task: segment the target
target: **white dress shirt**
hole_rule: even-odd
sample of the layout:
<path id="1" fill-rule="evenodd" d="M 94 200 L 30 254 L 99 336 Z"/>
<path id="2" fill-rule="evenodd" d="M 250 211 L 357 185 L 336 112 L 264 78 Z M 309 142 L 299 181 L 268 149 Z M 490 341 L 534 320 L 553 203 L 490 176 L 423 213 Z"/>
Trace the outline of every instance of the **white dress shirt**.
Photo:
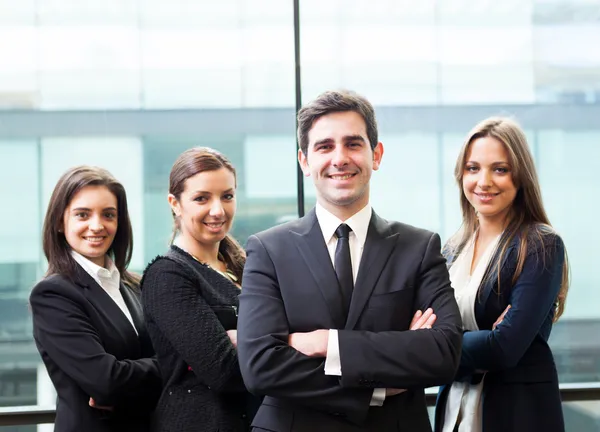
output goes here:
<path id="1" fill-rule="evenodd" d="M 333 266 L 337 243 L 336 230 L 341 223 L 346 223 L 352 230 L 349 235 L 349 243 L 353 277 L 353 281 L 356 282 L 356 280 L 372 214 L 372 210 L 369 203 L 361 210 L 345 221 L 342 221 L 328 211 L 318 203 L 316 205 L 316 214 Z M 329 329 L 329 335 L 327 353 L 325 364 L 325 375 L 342 376 L 340 355 L 339 348 L 338 331 L 335 329 Z M 385 399 L 386 388 L 375 388 L 373 394 L 370 405 L 373 406 L 382 406 Z"/>
<path id="2" fill-rule="evenodd" d="M 130 312 L 126 305 L 121 292 L 120 291 L 120 274 L 113 261 L 107 255 L 106 258 L 107 268 L 99 266 L 72 249 L 71 254 L 74 259 L 104 290 L 117 305 L 128 319 L 137 334 L 137 329 L 136 329 Z"/>

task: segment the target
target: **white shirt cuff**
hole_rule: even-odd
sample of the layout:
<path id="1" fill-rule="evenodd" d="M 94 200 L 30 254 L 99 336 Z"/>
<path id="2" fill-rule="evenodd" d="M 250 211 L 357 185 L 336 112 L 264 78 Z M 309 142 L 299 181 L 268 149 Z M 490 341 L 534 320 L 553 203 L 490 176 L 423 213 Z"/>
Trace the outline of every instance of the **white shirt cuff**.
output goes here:
<path id="1" fill-rule="evenodd" d="M 383 406 L 386 396 L 386 389 L 384 388 L 375 388 L 373 392 L 372 399 L 371 398 L 370 406 Z"/>
<path id="2" fill-rule="evenodd" d="M 335 329 L 330 329 L 329 331 L 327 353 L 324 369 L 325 375 L 336 376 L 342 376 L 339 346 L 338 331 Z M 375 388 L 370 402 L 370 406 L 382 406 L 386 397 L 386 388 Z"/>
<path id="3" fill-rule="evenodd" d="M 334 329 L 330 329 L 329 332 L 328 341 L 327 354 L 324 367 L 325 375 L 338 376 L 342 376 L 340 354 L 339 350 L 338 331 Z"/>

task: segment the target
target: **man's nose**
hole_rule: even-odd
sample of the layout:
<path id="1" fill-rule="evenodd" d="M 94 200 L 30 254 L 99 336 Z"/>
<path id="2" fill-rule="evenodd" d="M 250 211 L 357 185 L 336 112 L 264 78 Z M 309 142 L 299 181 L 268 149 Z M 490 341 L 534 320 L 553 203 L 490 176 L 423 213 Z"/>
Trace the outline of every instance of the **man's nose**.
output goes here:
<path id="1" fill-rule="evenodd" d="M 338 168 L 348 165 L 349 161 L 349 156 L 348 151 L 344 145 L 340 145 L 342 146 L 337 146 L 337 147 L 334 151 L 332 162 L 333 165 Z"/>

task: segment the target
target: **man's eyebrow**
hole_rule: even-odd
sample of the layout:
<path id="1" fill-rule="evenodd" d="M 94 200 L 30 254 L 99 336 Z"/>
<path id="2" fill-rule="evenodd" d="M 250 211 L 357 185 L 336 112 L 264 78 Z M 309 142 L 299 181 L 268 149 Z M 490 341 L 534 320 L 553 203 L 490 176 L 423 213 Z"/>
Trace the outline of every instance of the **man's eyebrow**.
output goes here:
<path id="1" fill-rule="evenodd" d="M 364 143 L 365 141 L 365 140 L 361 135 L 355 134 L 356 135 L 352 135 L 344 136 L 343 139 L 344 142 L 353 141 L 360 141 Z"/>
<path id="2" fill-rule="evenodd" d="M 315 146 L 323 144 L 328 144 L 333 143 L 334 140 L 331 138 L 326 138 L 319 140 L 315 142 L 313 146 Z"/>

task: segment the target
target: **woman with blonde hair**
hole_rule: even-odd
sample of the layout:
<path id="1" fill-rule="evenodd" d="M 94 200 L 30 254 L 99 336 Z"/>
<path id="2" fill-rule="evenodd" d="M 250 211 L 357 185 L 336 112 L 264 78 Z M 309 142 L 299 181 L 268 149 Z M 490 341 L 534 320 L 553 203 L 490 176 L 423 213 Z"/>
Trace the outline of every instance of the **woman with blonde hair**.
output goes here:
<path id="1" fill-rule="evenodd" d="M 547 342 L 553 325 L 563 313 L 568 287 L 568 265 L 565 247 L 562 240 L 552 227 L 545 211 L 533 159 L 523 132 L 517 123 L 507 118 L 492 117 L 479 123 L 469 134 L 460 152 L 455 169 L 455 177 L 459 187 L 463 222 L 461 228 L 443 248 L 463 322 L 464 332 L 460 366 L 454 382 L 440 389 L 436 411 L 436 431 L 447 432 L 564 431 L 564 425 L 557 373 L 552 353 Z"/>

